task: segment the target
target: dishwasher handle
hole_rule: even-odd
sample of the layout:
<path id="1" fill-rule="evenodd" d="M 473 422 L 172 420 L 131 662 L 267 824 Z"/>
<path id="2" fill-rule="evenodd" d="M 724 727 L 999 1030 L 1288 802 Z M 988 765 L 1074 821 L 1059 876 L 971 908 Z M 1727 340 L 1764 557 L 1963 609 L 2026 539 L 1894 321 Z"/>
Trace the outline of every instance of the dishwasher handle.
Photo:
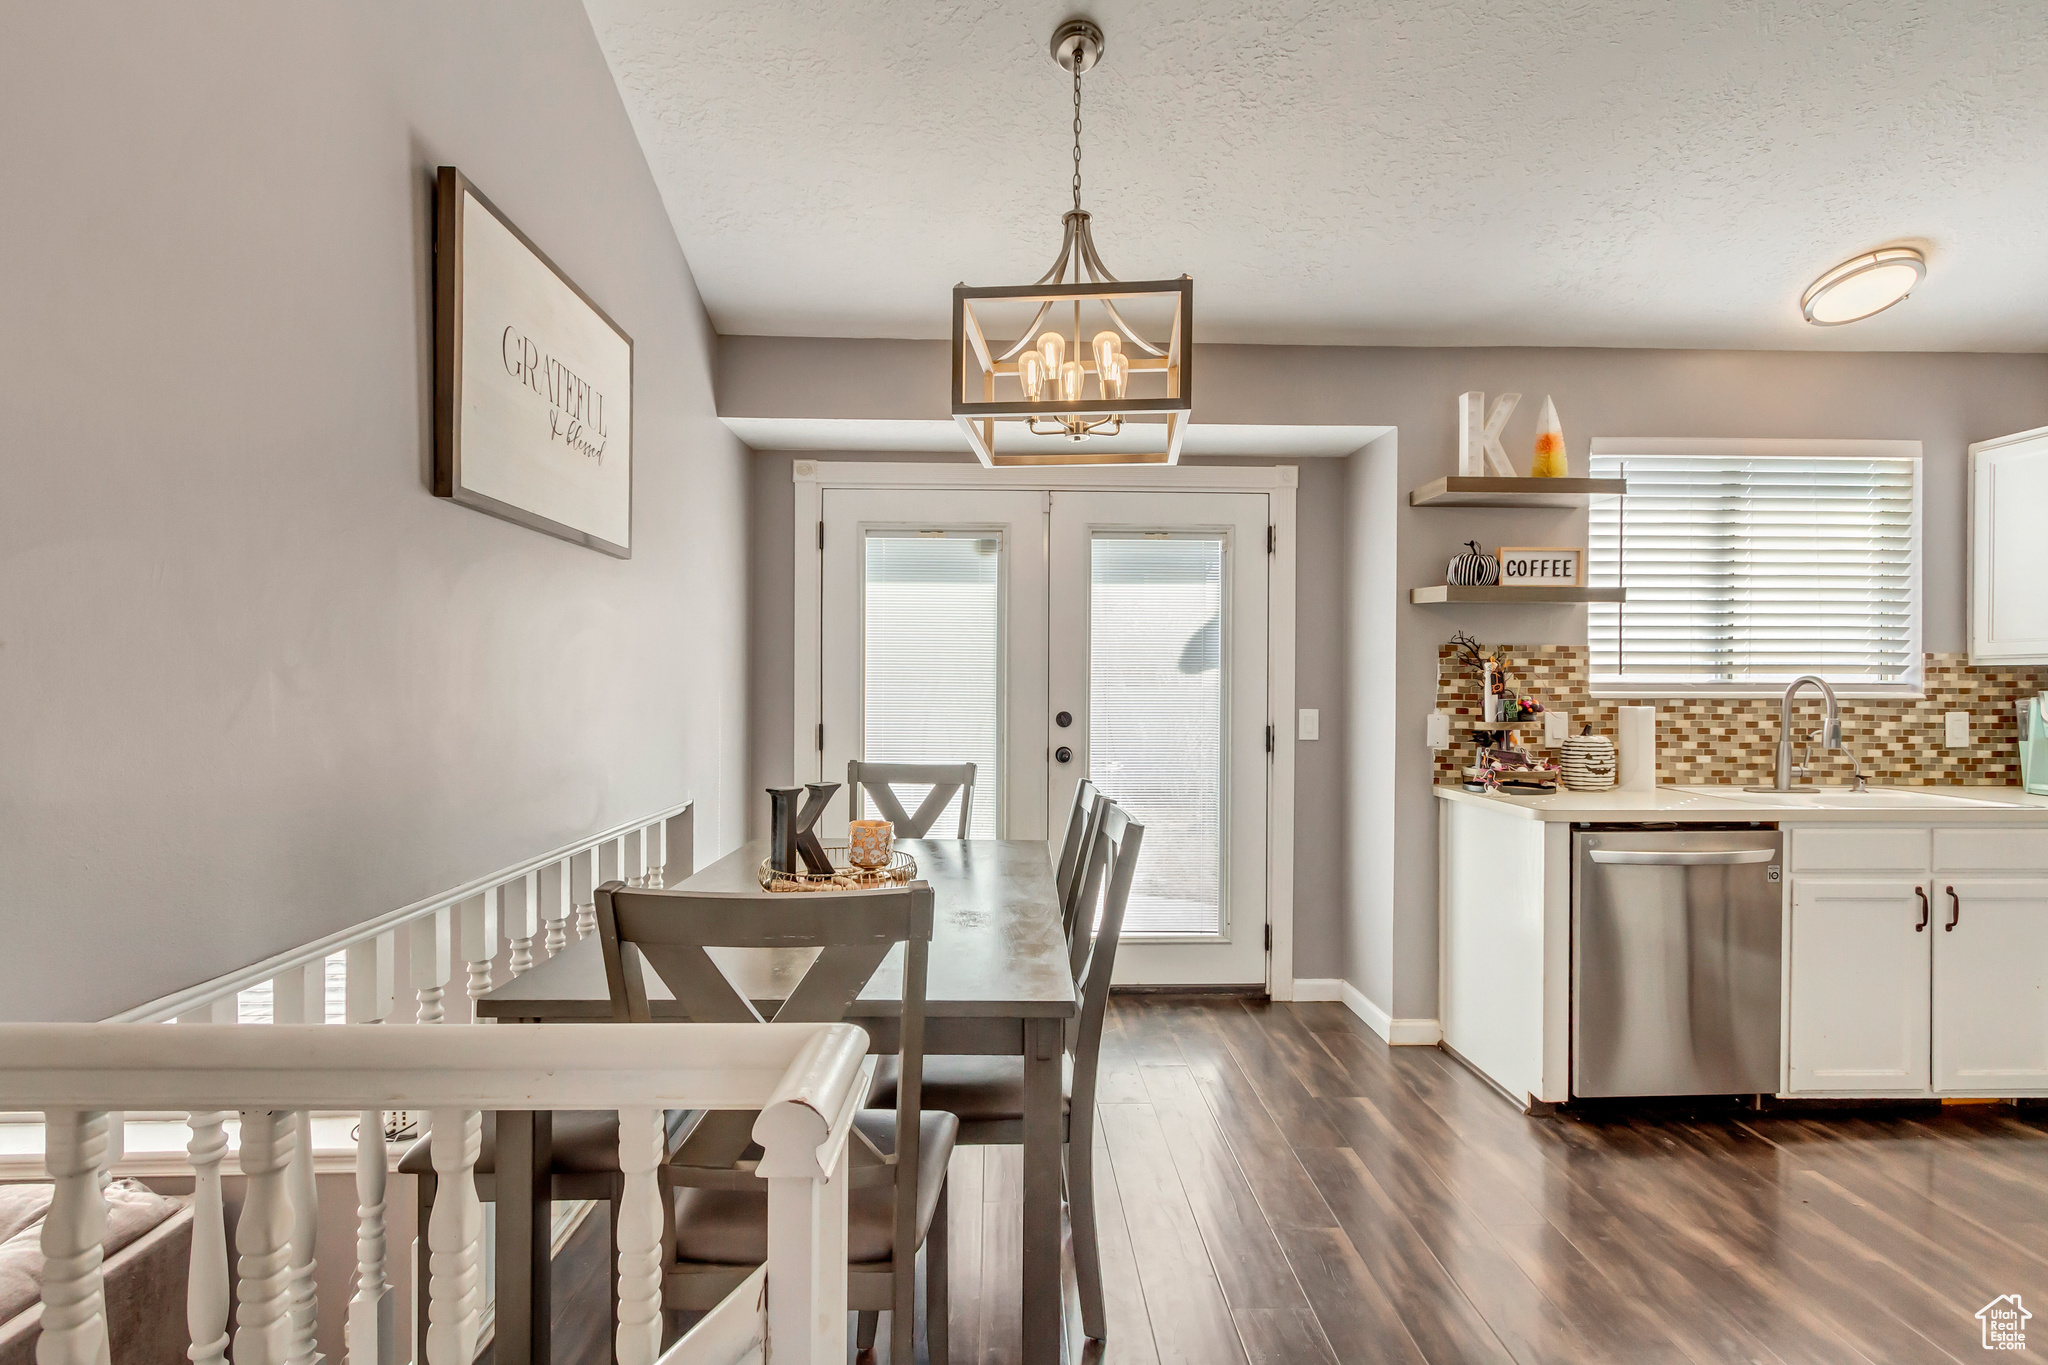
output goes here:
<path id="1" fill-rule="evenodd" d="M 1597 849 L 1587 850 L 1592 862 L 1605 864 L 1685 866 L 1706 865 L 1758 864 L 1774 862 L 1779 855 L 1775 848 L 1698 851 L 1676 851 Z"/>

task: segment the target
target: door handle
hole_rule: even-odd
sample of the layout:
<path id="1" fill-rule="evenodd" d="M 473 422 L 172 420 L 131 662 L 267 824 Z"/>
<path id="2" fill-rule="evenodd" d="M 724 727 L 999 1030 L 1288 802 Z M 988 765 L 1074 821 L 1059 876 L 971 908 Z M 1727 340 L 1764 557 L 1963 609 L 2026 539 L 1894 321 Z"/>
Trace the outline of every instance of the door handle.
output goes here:
<path id="1" fill-rule="evenodd" d="M 1072 760 L 1073 752 L 1069 746 L 1059 746 L 1054 753 L 1055 759 L 1062 764 L 1068 763 Z"/>
<path id="2" fill-rule="evenodd" d="M 1919 899 L 1921 912 L 1919 920 L 1915 927 L 1916 933 L 1926 930 L 1931 922 L 1931 903 L 1924 887 L 1917 885 L 1914 889 L 1916 895 Z"/>
<path id="3" fill-rule="evenodd" d="M 1947 886 L 1945 890 L 1952 903 L 1952 912 L 1950 920 L 1944 926 L 1945 933 L 1952 931 L 1957 927 L 1960 917 L 1960 900 L 1953 886 Z"/>
<path id="4" fill-rule="evenodd" d="M 1612 850 L 1600 849 L 1589 850 L 1591 861 L 1603 864 L 1653 865 L 1717 865 L 1770 863 L 1779 856 L 1775 849 L 1754 849 L 1701 851 L 1685 851 Z"/>

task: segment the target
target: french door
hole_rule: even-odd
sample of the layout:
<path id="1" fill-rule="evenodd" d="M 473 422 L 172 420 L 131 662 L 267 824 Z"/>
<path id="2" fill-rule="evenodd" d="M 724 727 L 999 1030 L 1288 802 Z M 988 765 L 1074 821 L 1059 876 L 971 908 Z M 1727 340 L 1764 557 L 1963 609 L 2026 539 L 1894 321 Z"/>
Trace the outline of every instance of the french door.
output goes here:
<path id="1" fill-rule="evenodd" d="M 1081 779 L 1089 777 L 1147 828 L 1116 978 L 1130 984 L 1258 984 L 1266 982 L 1268 760 L 1268 494 L 826 488 L 821 496 L 821 773 L 842 781 L 848 760 L 976 762 L 975 837 L 1058 839 Z M 950 810 L 933 832 L 956 827 Z M 829 818 L 849 817 L 842 797 Z"/>

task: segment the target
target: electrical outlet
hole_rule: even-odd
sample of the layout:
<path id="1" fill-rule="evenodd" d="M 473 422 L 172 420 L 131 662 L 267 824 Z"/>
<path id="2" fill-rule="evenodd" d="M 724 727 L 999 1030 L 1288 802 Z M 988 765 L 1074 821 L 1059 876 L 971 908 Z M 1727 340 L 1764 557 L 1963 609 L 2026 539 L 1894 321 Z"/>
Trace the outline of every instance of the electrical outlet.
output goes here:
<path id="1" fill-rule="evenodd" d="M 1428 747 L 1435 751 L 1450 748 L 1450 717 L 1447 713 L 1435 712 L 1427 717 L 1426 732 Z"/>
<path id="2" fill-rule="evenodd" d="M 1946 731 L 1946 745 L 1950 748 L 1966 748 L 1971 746 L 1971 713 L 1963 711 L 1953 711 L 1945 713 Z"/>
<path id="3" fill-rule="evenodd" d="M 1319 711 L 1315 709 L 1301 709 L 1298 713 L 1298 722 L 1297 739 L 1304 741 L 1313 741 L 1319 739 Z"/>
<path id="4" fill-rule="evenodd" d="M 1553 710 L 1544 712 L 1544 742 L 1546 746 L 1560 746 L 1569 734 L 1570 712 Z"/>

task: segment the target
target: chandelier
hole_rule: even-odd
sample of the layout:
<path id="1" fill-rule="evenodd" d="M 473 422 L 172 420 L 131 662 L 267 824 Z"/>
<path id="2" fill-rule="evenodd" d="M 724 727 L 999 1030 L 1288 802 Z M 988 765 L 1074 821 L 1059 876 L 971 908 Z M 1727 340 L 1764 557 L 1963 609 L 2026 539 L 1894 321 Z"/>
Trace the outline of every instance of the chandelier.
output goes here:
<path id="1" fill-rule="evenodd" d="M 1032 285 L 954 288 L 952 322 L 953 414 L 986 467 L 1062 464 L 1176 464 L 1191 410 L 1192 279 L 1122 282 L 1105 268 L 1093 242 L 1090 215 L 1081 206 L 1081 77 L 1101 59 L 1105 44 L 1101 29 L 1087 19 L 1072 19 L 1054 31 L 1050 55 L 1073 79 L 1072 208 L 1062 215 L 1063 239 L 1053 266 Z M 1022 437 L 997 449 L 998 422 L 1021 428 Z"/>

